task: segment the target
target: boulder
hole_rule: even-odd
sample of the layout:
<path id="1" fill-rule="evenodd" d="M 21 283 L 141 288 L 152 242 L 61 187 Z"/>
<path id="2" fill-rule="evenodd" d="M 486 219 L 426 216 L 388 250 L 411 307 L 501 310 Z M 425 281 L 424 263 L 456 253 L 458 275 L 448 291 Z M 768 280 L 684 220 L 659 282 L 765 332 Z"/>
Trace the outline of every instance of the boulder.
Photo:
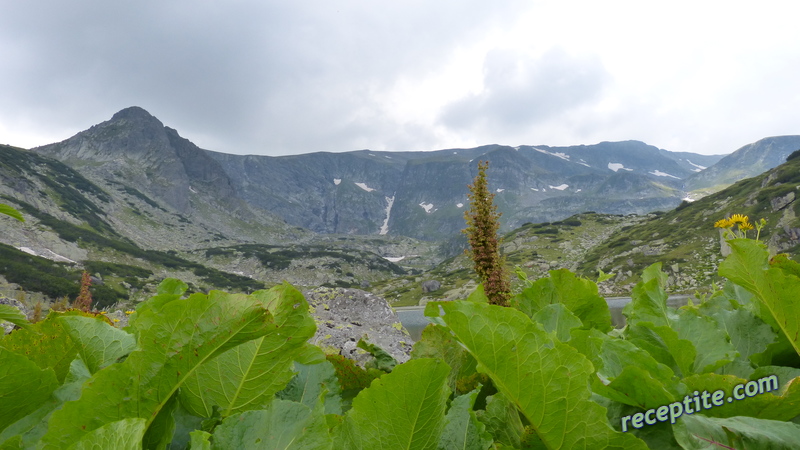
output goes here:
<path id="1" fill-rule="evenodd" d="M 774 198 L 770 200 L 772 210 L 776 212 L 783 209 L 795 200 L 795 192 L 788 192 L 786 195 L 779 197 Z"/>
<path id="2" fill-rule="evenodd" d="M 426 281 L 421 284 L 422 292 L 424 293 L 428 293 L 433 292 L 437 290 L 441 287 L 441 283 L 439 281 L 435 280 L 430 280 Z"/>
<path id="3" fill-rule="evenodd" d="M 322 287 L 303 292 L 310 306 L 310 311 L 317 324 L 317 332 L 310 342 L 319 346 L 328 352 L 336 352 L 355 361 L 362 366 L 373 358 L 369 353 L 357 348 L 357 342 L 362 338 L 378 346 L 391 355 L 400 363 L 408 360 L 413 342 L 408 333 L 403 327 L 397 315 L 384 298 L 362 290 L 347 288 L 328 288 Z"/>
<path id="4" fill-rule="evenodd" d="M 0 296 L 0 304 L 5 305 L 9 305 L 15 307 L 21 311 L 28 318 L 29 310 L 21 302 L 15 299 L 10 299 L 6 297 Z M 7 334 L 11 332 L 15 326 L 14 324 L 3 320 L 0 326 L 3 330 L 3 334 Z"/>

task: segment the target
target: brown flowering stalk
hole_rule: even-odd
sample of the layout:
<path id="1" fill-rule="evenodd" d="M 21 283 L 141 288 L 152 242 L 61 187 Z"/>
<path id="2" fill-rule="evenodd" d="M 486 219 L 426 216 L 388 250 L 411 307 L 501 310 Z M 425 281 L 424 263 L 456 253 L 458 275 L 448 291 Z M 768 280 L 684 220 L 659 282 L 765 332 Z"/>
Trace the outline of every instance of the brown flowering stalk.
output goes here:
<path id="1" fill-rule="evenodd" d="M 467 235 L 471 250 L 466 251 L 474 262 L 474 269 L 483 284 L 485 294 L 491 304 L 508 306 L 511 294 L 510 281 L 504 259 L 499 253 L 500 241 L 497 235 L 500 226 L 498 220 L 501 215 L 493 203 L 495 194 L 489 192 L 486 174 L 489 165 L 488 161 L 481 161 L 478 165 L 478 174 L 469 188 L 470 207 L 464 214 L 467 226 L 462 232 Z"/>

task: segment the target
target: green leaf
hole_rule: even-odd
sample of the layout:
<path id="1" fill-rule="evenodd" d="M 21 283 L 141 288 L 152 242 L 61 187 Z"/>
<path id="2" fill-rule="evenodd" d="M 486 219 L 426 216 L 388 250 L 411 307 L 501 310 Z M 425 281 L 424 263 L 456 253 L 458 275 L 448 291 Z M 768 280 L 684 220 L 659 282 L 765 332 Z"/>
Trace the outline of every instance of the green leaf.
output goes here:
<path id="1" fill-rule="evenodd" d="M 337 430 L 336 448 L 347 449 L 387 449 L 409 449 L 420 450 L 436 448 L 444 423 L 444 414 L 449 391 L 446 385 L 446 377 L 450 369 L 442 360 L 428 359 L 414 359 L 398 366 L 393 372 L 373 381 L 370 387 L 362 391 L 353 401 L 352 407 L 345 416 L 342 424 Z"/>
<path id="2" fill-rule="evenodd" d="M 677 332 L 679 338 L 692 342 L 697 353 L 692 366 L 692 373 L 704 373 L 711 372 L 733 361 L 738 355 L 735 349 L 728 339 L 727 333 L 719 327 L 716 321 L 708 317 L 702 316 L 691 310 L 682 310 L 677 319 L 672 321 L 672 326 Z"/>
<path id="3" fill-rule="evenodd" d="M 486 426 L 476 418 L 476 413 L 472 410 L 479 391 L 475 390 L 467 394 L 455 398 L 452 403 L 445 417 L 445 424 L 439 442 L 439 449 L 448 450 L 462 449 L 467 450 L 486 450 L 493 442 L 492 436 L 486 431 Z"/>
<path id="4" fill-rule="evenodd" d="M 660 282 L 660 278 L 651 274 L 651 279 L 648 281 L 640 281 L 633 289 L 631 295 L 631 302 L 623 308 L 623 313 L 626 317 L 626 324 L 633 325 L 648 322 L 658 326 L 668 326 L 675 320 L 677 320 L 677 311 L 667 306 L 667 301 L 668 297 Z"/>
<path id="5" fill-rule="evenodd" d="M 211 450 L 212 448 L 210 440 L 212 436 L 210 433 L 200 430 L 195 430 L 190 433 L 191 440 L 190 441 L 190 450 Z"/>
<path id="6" fill-rule="evenodd" d="M 496 388 L 516 406 L 527 419 L 544 448 L 645 448 L 643 443 L 631 435 L 617 432 L 610 427 L 605 416 L 605 409 L 590 400 L 589 378 L 594 372 L 592 364 L 572 347 L 557 341 L 524 314 L 511 308 L 465 302 L 441 302 L 440 306 L 445 312 L 443 319 L 458 339 L 477 360 L 479 370 L 490 376 Z"/>
<path id="7" fill-rule="evenodd" d="M 129 315 L 129 324 L 125 330 L 136 334 L 136 326 L 138 322 L 138 318 L 148 311 L 153 311 L 158 312 L 162 307 L 171 302 L 181 298 L 188 288 L 188 285 L 182 281 L 174 278 L 165 278 L 159 285 L 157 289 L 157 294 L 146 301 L 139 304 L 136 308 L 136 314 Z"/>
<path id="8" fill-rule="evenodd" d="M 121 357 L 130 353 L 135 348 L 136 344 L 134 336 L 110 325 L 105 321 L 99 318 L 95 318 L 79 316 L 65 316 L 58 318 L 64 325 L 72 340 L 78 344 L 78 352 L 92 374 L 114 362 Z"/>
<path id="9" fill-rule="evenodd" d="M 579 328 L 583 325 L 580 319 L 579 319 L 561 303 L 547 305 L 534 314 L 533 319 L 542 325 L 546 331 L 553 333 L 562 342 L 567 342 L 571 338 L 570 333 L 572 329 Z"/>
<path id="10" fill-rule="evenodd" d="M 739 354 L 740 364 L 749 373 L 740 373 L 744 376 L 748 376 L 752 371 L 751 361 L 756 364 L 768 364 L 771 358 L 767 355 L 769 346 L 778 341 L 778 336 L 772 328 L 746 309 L 740 308 L 733 310 L 722 310 L 713 315 L 722 330 L 726 332 L 732 345 Z M 726 365 L 720 370 L 726 373 L 732 373 Z"/>
<path id="11" fill-rule="evenodd" d="M 195 294 L 186 299 L 169 301 L 157 311 L 144 307 L 137 315 L 137 347 L 123 363 L 113 364 L 98 372 L 87 382 L 80 400 L 69 402 L 53 414 L 48 432 L 43 439 L 46 448 L 64 448 L 87 433 L 108 423 L 127 418 L 143 417 L 148 427 L 187 378 L 202 364 L 230 348 L 262 336 L 274 327 L 269 314 L 257 301 L 245 296 L 230 295 L 212 290 L 208 295 Z"/>
<path id="12" fill-rule="evenodd" d="M 0 213 L 14 218 L 19 221 L 24 222 L 25 220 L 19 211 L 12 207 L 8 205 L 4 204 L 0 204 Z"/>
<path id="13" fill-rule="evenodd" d="M 357 347 L 370 353 L 374 358 L 368 366 L 388 373 L 392 371 L 397 364 L 397 361 L 388 353 L 376 345 L 369 343 L 362 338 L 357 342 Z"/>
<path id="14" fill-rule="evenodd" d="M 270 402 L 276 392 L 284 388 L 294 375 L 293 361 L 316 330 L 315 322 L 308 312 L 308 305 L 300 292 L 285 283 L 266 291 L 255 292 L 250 298 L 269 310 L 274 318 L 274 324 L 265 336 L 235 347 L 204 364 L 188 377 L 180 394 L 181 402 L 188 411 L 199 416 L 210 417 L 214 405 L 219 406 L 223 418 L 239 412 L 261 408 Z M 238 293 L 239 298 L 247 298 Z"/>
<path id="15" fill-rule="evenodd" d="M 586 327 L 593 327 L 604 332 L 608 332 L 613 328 L 609 309 L 607 303 L 598 293 L 598 286 L 590 280 L 578 277 L 567 269 L 552 270 L 549 277 L 540 279 L 535 282 L 511 300 L 511 304 L 530 317 L 549 304 L 561 303 L 583 322 Z"/>
<path id="16" fill-rule="evenodd" d="M 482 303 L 488 303 L 489 301 L 487 296 L 485 295 L 483 283 L 480 283 L 470 295 L 468 296 L 467 301 L 477 302 Z"/>
<path id="17" fill-rule="evenodd" d="M 228 417 L 214 431 L 212 449 L 275 449 L 298 450 L 304 449 L 313 450 L 330 448 L 332 443 L 324 415 L 319 408 L 313 410 L 302 404 L 283 400 L 274 400 L 266 410 L 248 411 Z"/>
<path id="18" fill-rule="evenodd" d="M 26 357 L 0 347 L 0 399 L 2 399 L 2 408 L 0 408 L 0 431 L 37 409 L 48 400 L 52 393 L 58 386 L 58 382 L 52 369 L 48 368 L 42 369 Z"/>
<path id="19" fill-rule="evenodd" d="M 659 362 L 671 368 L 676 375 L 680 377 L 691 375 L 696 358 L 697 352 L 693 343 L 685 339 L 680 339 L 677 332 L 668 326 L 656 326 L 651 321 L 626 325 L 625 338 L 639 347 L 645 350 Z"/>
<path id="20" fill-rule="evenodd" d="M 753 293 L 762 306 L 760 318 L 764 321 L 779 328 L 786 336 L 796 352 L 800 355 L 800 288 L 800 278 L 794 275 L 794 271 L 786 268 L 788 263 L 779 261 L 778 267 L 770 267 L 767 262 L 768 254 L 763 244 L 746 239 L 735 239 L 727 241 L 732 251 L 728 258 L 720 264 L 719 273 Z"/>
<path id="21" fill-rule="evenodd" d="M 454 338 L 446 327 L 430 325 L 423 330 L 420 340 L 414 343 L 411 353 L 411 359 L 436 358 L 443 360 L 451 369 L 447 377 L 448 386 L 452 392 L 457 392 L 457 381 L 476 374 L 476 360 Z"/>
<path id="22" fill-rule="evenodd" d="M 524 432 L 524 426 L 521 421 L 519 412 L 512 402 L 507 399 L 502 393 L 499 392 L 487 398 L 487 404 L 486 409 L 476 412 L 478 419 L 485 425 L 487 430 L 497 443 L 501 443 L 514 448 L 519 448 L 521 444 L 521 438 Z"/>
<path id="23" fill-rule="evenodd" d="M 53 368 L 59 384 L 63 382 L 69 370 L 72 361 L 78 353 L 78 346 L 70 337 L 63 325 L 57 318 L 61 315 L 52 311 L 45 319 L 32 325 L 26 329 L 17 330 L 3 338 L 2 345 L 7 349 L 25 356 L 36 363 L 41 369 Z"/>
<path id="24" fill-rule="evenodd" d="M 142 440 L 142 448 L 147 449 L 155 449 L 162 450 L 167 448 L 172 440 L 176 430 L 176 421 L 174 416 L 177 410 L 178 404 L 177 394 L 173 394 L 172 396 L 158 412 L 147 428 L 146 432 Z"/>
<path id="25" fill-rule="evenodd" d="M 341 393 L 341 389 L 333 365 L 325 360 L 323 363 L 310 365 L 295 363 L 297 373 L 284 390 L 277 393 L 277 398 L 293 401 L 304 404 L 310 408 L 314 408 L 320 398 L 324 399 L 325 414 L 343 414 Z"/>
<path id="26" fill-rule="evenodd" d="M 102 449 L 131 450 L 142 449 L 141 444 L 145 429 L 145 420 L 140 418 L 131 418 L 109 423 L 86 434 L 78 441 L 67 449 L 70 450 L 85 450 Z"/>
<path id="27" fill-rule="evenodd" d="M 646 409 L 653 408 L 675 401 L 685 393 L 686 388 L 677 381 L 673 371 L 666 365 L 659 362 L 646 351 L 638 347 L 631 342 L 609 336 L 596 330 L 574 330 L 571 344 L 589 359 L 596 369 L 596 376 L 592 382 L 593 391 L 606 397 L 633 406 L 637 406 Z"/>
<path id="28" fill-rule="evenodd" d="M 83 383 L 91 376 L 81 358 L 76 358 L 72 363 L 64 384 L 57 388 L 46 402 L 36 410 L 12 424 L 0 433 L 0 443 L 14 436 L 21 436 L 22 448 L 35 448 L 36 444 L 47 431 L 49 419 L 52 413 L 66 402 L 77 400 L 80 396 Z"/>
<path id="29" fill-rule="evenodd" d="M 12 323 L 17 326 L 21 328 L 25 328 L 30 327 L 30 323 L 27 318 L 18 308 L 8 305 L 0 304 L 0 323 L 6 321 Z M 2 338 L 1 334 L 0 338 Z"/>
<path id="30" fill-rule="evenodd" d="M 711 394 L 720 389 L 724 391 L 724 405 L 702 410 L 704 415 L 714 417 L 750 416 L 763 419 L 782 420 L 786 421 L 800 415 L 800 377 L 788 379 L 780 389 L 769 392 L 760 393 L 752 397 L 748 397 L 741 400 L 733 399 L 729 402 L 727 398 L 731 398 L 734 387 L 738 385 L 743 385 L 749 381 L 732 375 L 704 374 L 689 377 L 682 380 L 690 390 L 701 393 L 705 391 Z M 761 381 L 765 391 L 772 386 L 766 381 Z"/>
<path id="31" fill-rule="evenodd" d="M 793 423 L 759 419 L 748 417 L 716 418 L 706 417 L 699 414 L 681 416 L 679 423 L 683 427 L 674 427 L 676 440 L 686 449 L 709 449 L 718 450 L 722 448 L 741 450 L 796 450 L 800 440 L 800 425 Z"/>

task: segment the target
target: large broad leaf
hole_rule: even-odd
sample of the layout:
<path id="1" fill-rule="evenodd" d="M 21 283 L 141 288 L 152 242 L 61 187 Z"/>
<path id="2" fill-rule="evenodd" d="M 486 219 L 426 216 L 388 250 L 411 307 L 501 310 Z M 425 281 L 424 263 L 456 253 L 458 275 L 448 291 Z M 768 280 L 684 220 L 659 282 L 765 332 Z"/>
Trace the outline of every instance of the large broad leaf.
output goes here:
<path id="1" fill-rule="evenodd" d="M 138 347 L 123 363 L 111 365 L 95 374 L 87 383 L 79 400 L 67 403 L 51 417 L 48 433 L 42 438 L 47 448 L 63 448 L 80 439 L 83 435 L 108 423 L 128 418 L 144 417 L 148 428 L 185 380 L 204 363 L 232 347 L 262 336 L 274 327 L 269 314 L 260 303 L 244 296 L 213 291 L 207 295 L 195 294 L 187 299 L 170 301 L 158 309 L 144 308 L 137 312 Z"/>
<path id="2" fill-rule="evenodd" d="M 347 413 L 341 426 L 337 429 L 336 448 L 349 450 L 396 449 L 417 450 L 436 449 L 444 423 L 445 409 L 449 391 L 446 385 L 446 378 L 450 368 L 442 360 L 428 359 L 414 359 L 396 367 L 394 371 L 375 380 L 369 388 L 363 390 L 353 401 L 352 407 Z"/>
<path id="3" fill-rule="evenodd" d="M 772 328 L 748 310 L 743 308 L 732 310 L 722 310 L 717 312 L 712 316 L 730 339 L 731 343 L 739 354 L 739 358 L 731 365 L 722 367 L 718 372 L 729 373 L 744 377 L 749 376 L 752 372 L 752 366 L 751 362 L 760 365 L 769 363 L 771 359 L 768 354 L 770 346 L 778 341 L 778 336 Z"/>
<path id="4" fill-rule="evenodd" d="M 45 319 L 32 325 L 25 329 L 17 330 L 4 338 L 1 344 L 7 349 L 25 356 L 36 363 L 41 369 L 53 368 L 59 383 L 63 383 L 72 361 L 78 353 L 78 346 L 70 337 L 63 325 L 58 319 L 61 315 L 52 311 Z"/>
<path id="5" fill-rule="evenodd" d="M 543 448 L 646 448 L 643 442 L 630 435 L 614 431 L 608 424 L 605 409 L 590 400 L 589 378 L 594 372 L 592 364 L 574 348 L 557 341 L 524 314 L 511 308 L 467 302 L 444 302 L 439 304 L 445 312 L 443 319 L 459 340 L 473 355 L 478 362 L 478 369 L 490 376 L 496 388 L 518 408 L 530 423 L 530 427 L 537 436 Z"/>
<path id="6" fill-rule="evenodd" d="M 445 418 L 445 425 L 440 438 L 439 448 L 445 450 L 486 450 L 493 442 L 492 436 L 486 430 L 486 426 L 476 418 L 476 414 L 472 409 L 479 391 L 475 390 L 467 394 L 462 395 L 454 399 Z"/>
<path id="7" fill-rule="evenodd" d="M 487 398 L 487 402 L 486 409 L 477 411 L 476 414 L 479 420 L 486 425 L 486 429 L 494 438 L 495 442 L 500 443 L 515 448 L 519 448 L 521 444 L 521 440 L 525 428 L 521 420 L 519 412 L 515 405 L 505 397 L 502 393 L 499 392 Z"/>
<path id="8" fill-rule="evenodd" d="M 274 400 L 266 410 L 249 411 L 229 417 L 216 428 L 213 435 L 213 449 L 249 449 L 322 450 L 330 448 L 332 443 L 324 415 L 321 408 L 312 409 L 303 404 L 282 400 Z"/>
<path id="9" fill-rule="evenodd" d="M 440 358 L 452 368 L 447 378 L 449 388 L 453 391 L 457 391 L 458 381 L 472 376 L 477 373 L 475 359 L 457 342 L 446 327 L 430 325 L 423 329 L 421 339 L 414 344 L 411 353 L 412 359 L 429 358 Z"/>
<path id="10" fill-rule="evenodd" d="M 625 331 L 625 338 L 648 352 L 659 362 L 668 366 L 680 377 L 692 375 L 697 352 L 693 343 L 685 339 L 680 339 L 676 331 L 666 325 L 656 327 L 651 321 L 633 324 L 627 324 Z"/>
<path id="11" fill-rule="evenodd" d="M 135 348 L 136 344 L 134 336 L 110 325 L 102 319 L 79 316 L 66 316 L 58 318 L 65 326 L 72 340 L 78 344 L 78 352 L 92 374 L 112 363 L 116 362 L 118 358 L 128 354 Z"/>
<path id="12" fill-rule="evenodd" d="M 589 359 L 596 369 L 596 377 L 592 384 L 594 392 L 628 405 L 649 409 L 673 402 L 685 394 L 686 387 L 680 384 L 669 367 L 657 361 L 646 351 L 627 341 L 611 337 L 594 329 L 592 330 L 574 330 L 571 344 Z"/>
<path id="13" fill-rule="evenodd" d="M 271 401 L 275 393 L 283 389 L 293 376 L 293 361 L 308 339 L 313 335 L 317 327 L 308 312 L 308 305 L 300 292 L 288 284 L 283 284 L 266 291 L 255 292 L 251 297 L 272 313 L 275 324 L 265 336 L 233 348 L 201 366 L 188 378 L 180 394 L 181 402 L 187 410 L 198 416 L 210 417 L 214 406 L 218 406 L 223 417 L 247 410 L 260 409 Z"/>
<path id="14" fill-rule="evenodd" d="M 341 389 L 333 366 L 328 360 L 321 363 L 310 365 L 295 363 L 296 374 L 283 391 L 277 392 L 277 397 L 285 400 L 289 400 L 304 404 L 313 409 L 322 397 L 324 401 L 325 414 L 336 414 L 341 415 L 343 411 L 342 406 Z"/>
<path id="15" fill-rule="evenodd" d="M 794 423 L 759 419 L 749 417 L 715 418 L 706 417 L 699 414 L 682 416 L 675 429 L 675 436 L 679 443 L 686 449 L 705 449 L 714 450 L 725 449 L 748 450 L 796 450 L 800 441 L 800 426 Z"/>
<path id="16" fill-rule="evenodd" d="M 676 330 L 679 338 L 692 342 L 696 350 L 696 356 L 692 366 L 692 373 L 704 373 L 711 372 L 733 361 L 738 355 L 730 341 L 726 332 L 720 328 L 716 321 L 708 317 L 699 315 L 693 310 L 682 310 L 676 320 L 672 321 L 672 328 Z"/>
<path id="17" fill-rule="evenodd" d="M 23 356 L 0 347 L 0 431 L 23 417 L 36 410 L 47 401 L 58 385 L 55 374 L 51 368 L 41 369 L 33 362 Z"/>
<path id="18" fill-rule="evenodd" d="M 598 286 L 590 280 L 578 277 L 568 270 L 564 269 L 550 271 L 550 277 L 539 279 L 511 300 L 512 305 L 531 317 L 548 304 L 561 303 L 583 322 L 586 327 L 593 327 L 604 332 L 610 331 L 613 327 L 611 321 L 610 311 L 606 302 L 598 293 Z"/>
<path id="19" fill-rule="evenodd" d="M 560 303 L 548 305 L 537 311 L 532 318 L 543 326 L 546 331 L 551 332 L 562 342 L 566 342 L 570 340 L 570 333 L 572 329 L 581 327 L 582 323 L 566 306 Z"/>
<path id="20" fill-rule="evenodd" d="M 795 350 L 800 356 L 800 281 L 790 261 L 779 259 L 775 267 L 769 267 L 767 251 L 761 243 L 745 239 L 735 239 L 728 241 L 732 252 L 724 262 L 720 264 L 719 273 L 753 293 L 759 303 L 764 307 L 760 309 L 762 320 L 775 326 L 783 332 Z"/>
<path id="21" fill-rule="evenodd" d="M 66 402 L 77 400 L 80 396 L 83 383 L 91 376 L 83 361 L 77 357 L 72 363 L 64 384 L 57 388 L 46 402 L 37 409 L 9 426 L 0 433 L 0 442 L 4 442 L 13 436 L 19 436 L 22 443 L 22 448 L 34 448 L 47 431 L 49 419 L 52 413 L 59 408 Z"/>
<path id="22" fill-rule="evenodd" d="M 710 395 L 719 390 L 724 392 L 722 405 L 713 405 L 711 399 L 706 399 L 712 407 L 707 409 L 701 402 L 704 415 L 716 417 L 748 416 L 756 418 L 787 421 L 792 419 L 800 414 L 800 377 L 782 380 L 776 376 L 774 382 L 769 378 L 751 381 L 753 387 L 758 386 L 759 390 L 754 396 L 736 400 L 733 396 L 733 391 L 736 386 L 745 384 L 749 381 L 732 375 L 703 374 L 689 377 L 683 380 L 689 390 L 701 393 L 706 392 Z M 739 388 L 738 393 L 745 394 L 744 388 Z M 780 383 L 784 385 L 777 388 Z"/>
<path id="23" fill-rule="evenodd" d="M 103 449 L 126 450 L 134 450 L 142 448 L 141 444 L 145 429 L 145 420 L 140 418 L 131 418 L 109 423 L 87 434 L 74 444 L 69 447 L 68 450 L 88 450 Z"/>
<path id="24" fill-rule="evenodd" d="M 0 304 L 0 323 L 6 321 L 18 326 L 22 328 L 26 328 L 30 326 L 30 322 L 28 321 L 26 316 L 17 308 L 10 305 Z M 0 339 L 3 337 L 0 335 Z"/>
<path id="25" fill-rule="evenodd" d="M 677 311 L 667 305 L 668 297 L 664 289 L 663 279 L 660 275 L 660 263 L 656 263 L 646 269 L 640 282 L 633 289 L 631 295 L 631 302 L 623 308 L 623 313 L 626 317 L 626 323 L 630 325 L 649 322 L 657 326 L 669 326 L 671 322 L 677 319 Z"/>

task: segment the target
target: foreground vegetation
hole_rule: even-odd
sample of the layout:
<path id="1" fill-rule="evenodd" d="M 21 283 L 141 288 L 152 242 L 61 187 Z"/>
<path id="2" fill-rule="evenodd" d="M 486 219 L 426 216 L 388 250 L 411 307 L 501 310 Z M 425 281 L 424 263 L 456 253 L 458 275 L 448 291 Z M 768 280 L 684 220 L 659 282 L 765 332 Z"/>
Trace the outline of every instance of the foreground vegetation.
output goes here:
<path id="1" fill-rule="evenodd" d="M 373 345 L 360 344 L 377 358 L 368 370 L 307 343 L 316 328 L 303 295 L 287 284 L 248 295 L 215 291 L 184 296 L 187 285 L 175 279 L 164 280 L 157 295 L 138 306 L 126 329 L 115 328 L 106 319 L 79 312 L 50 313 L 45 320 L 31 325 L 10 307 L 0 307 L 0 317 L 21 327 L 0 340 L 0 448 L 322 448 L 363 449 L 494 448 L 795 448 L 800 439 L 800 378 L 800 264 L 780 255 L 770 258 L 763 243 L 737 238 L 728 241 L 732 251 L 719 270 L 729 281 L 721 290 L 677 310 L 666 306 L 665 277 L 658 264 L 646 268 L 633 292 L 625 329 L 612 329 L 608 308 L 594 283 L 562 269 L 531 283 L 505 307 L 490 305 L 479 289 L 465 301 L 431 303 L 426 312 L 432 321 L 412 350 L 412 360 L 398 365 Z M 693 392 L 724 390 L 730 396 L 733 386 L 776 374 L 780 389 L 669 421 L 621 431 L 621 419 L 691 397 Z"/>

